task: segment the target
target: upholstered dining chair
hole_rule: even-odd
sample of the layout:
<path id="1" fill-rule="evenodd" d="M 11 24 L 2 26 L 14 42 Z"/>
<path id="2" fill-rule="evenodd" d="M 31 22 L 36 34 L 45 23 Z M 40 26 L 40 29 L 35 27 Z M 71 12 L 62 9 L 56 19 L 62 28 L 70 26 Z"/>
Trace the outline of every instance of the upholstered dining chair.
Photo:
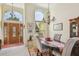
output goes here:
<path id="1" fill-rule="evenodd" d="M 55 34 L 54 37 L 54 39 L 52 40 L 56 41 L 60 42 L 60 41 L 62 34 Z"/>
<path id="2" fill-rule="evenodd" d="M 2 41 L 0 39 L 0 50 L 1 48 Z"/>
<path id="3" fill-rule="evenodd" d="M 69 39 L 65 45 L 64 50 L 63 48 L 62 56 L 79 56 L 79 38 L 75 38 L 73 39 Z"/>

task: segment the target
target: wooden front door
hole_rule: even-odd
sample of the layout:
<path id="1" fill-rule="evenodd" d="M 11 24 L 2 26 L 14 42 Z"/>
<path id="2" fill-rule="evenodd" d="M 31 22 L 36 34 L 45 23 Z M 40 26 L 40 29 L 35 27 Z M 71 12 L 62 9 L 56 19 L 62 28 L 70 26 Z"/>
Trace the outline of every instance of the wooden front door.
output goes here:
<path id="1" fill-rule="evenodd" d="M 20 30 L 19 32 L 20 27 L 19 29 L 19 24 L 11 23 L 9 23 L 9 44 L 19 43 L 20 38 L 19 37 L 20 32 L 19 34 Z"/>
<path id="2" fill-rule="evenodd" d="M 4 23 L 4 44 L 10 44 L 23 43 L 23 29 L 22 24 L 16 23 Z"/>

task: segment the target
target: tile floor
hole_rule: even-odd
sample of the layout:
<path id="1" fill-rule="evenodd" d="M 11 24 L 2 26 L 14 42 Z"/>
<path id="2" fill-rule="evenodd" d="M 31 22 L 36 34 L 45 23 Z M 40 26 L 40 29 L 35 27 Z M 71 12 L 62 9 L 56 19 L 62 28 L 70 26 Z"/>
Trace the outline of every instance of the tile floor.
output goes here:
<path id="1" fill-rule="evenodd" d="M 0 56 L 29 56 L 29 53 L 27 47 L 24 46 L 26 45 L 20 45 L 22 46 L 17 46 L 8 48 L 4 48 L 0 50 Z"/>

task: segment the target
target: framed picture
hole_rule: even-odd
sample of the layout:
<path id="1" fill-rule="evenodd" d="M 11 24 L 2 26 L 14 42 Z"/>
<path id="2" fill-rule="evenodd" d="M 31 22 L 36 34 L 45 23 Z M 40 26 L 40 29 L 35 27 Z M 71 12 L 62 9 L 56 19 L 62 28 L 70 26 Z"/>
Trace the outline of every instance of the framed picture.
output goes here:
<path id="1" fill-rule="evenodd" d="M 60 31 L 63 30 L 63 23 L 58 23 L 53 25 L 53 29 L 56 31 Z"/>

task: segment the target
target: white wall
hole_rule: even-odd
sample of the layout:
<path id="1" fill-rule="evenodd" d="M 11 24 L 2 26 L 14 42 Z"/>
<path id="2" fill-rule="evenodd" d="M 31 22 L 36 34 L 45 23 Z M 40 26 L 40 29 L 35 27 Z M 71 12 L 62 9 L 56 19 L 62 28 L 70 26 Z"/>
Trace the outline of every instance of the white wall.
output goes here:
<path id="1" fill-rule="evenodd" d="M 35 11 L 37 10 L 41 10 L 44 14 L 45 18 L 46 16 L 47 10 L 48 9 L 41 6 L 40 5 L 40 4 L 27 3 L 25 5 L 25 14 L 26 26 L 27 27 L 28 24 L 26 23 L 34 23 L 32 24 L 33 26 L 33 30 L 32 28 L 33 32 L 30 34 L 34 35 L 35 33 Z M 26 27 L 27 33 L 26 36 L 28 37 L 25 39 L 29 39 L 30 32 L 29 34 L 27 28 Z M 44 5 L 44 4 L 43 3 L 43 5 Z"/>
<path id="2" fill-rule="evenodd" d="M 13 3 L 13 6 L 24 9 L 24 3 Z M 8 5 L 12 6 L 12 3 L 5 3 Z"/>
<path id="3" fill-rule="evenodd" d="M 34 4 L 43 8 L 48 8 L 48 4 L 46 3 L 36 3 Z"/>
<path id="4" fill-rule="evenodd" d="M 59 3 L 61 4 L 58 3 L 56 4 L 50 4 L 51 17 L 55 16 L 56 17 L 56 21 L 52 22 L 51 22 L 50 26 L 49 30 L 50 28 L 50 35 L 53 39 L 54 34 L 59 33 L 63 34 L 62 35 L 61 41 L 64 42 L 66 42 L 69 38 L 69 32 L 70 34 L 69 30 L 70 26 L 69 28 L 69 19 L 71 19 L 75 18 L 79 16 L 79 4 L 75 3 L 70 4 L 72 3 L 67 4 L 69 3 L 62 3 L 64 4 Z M 63 23 L 63 30 L 61 31 L 54 31 L 53 28 L 53 24 L 57 24 L 58 23 Z"/>

